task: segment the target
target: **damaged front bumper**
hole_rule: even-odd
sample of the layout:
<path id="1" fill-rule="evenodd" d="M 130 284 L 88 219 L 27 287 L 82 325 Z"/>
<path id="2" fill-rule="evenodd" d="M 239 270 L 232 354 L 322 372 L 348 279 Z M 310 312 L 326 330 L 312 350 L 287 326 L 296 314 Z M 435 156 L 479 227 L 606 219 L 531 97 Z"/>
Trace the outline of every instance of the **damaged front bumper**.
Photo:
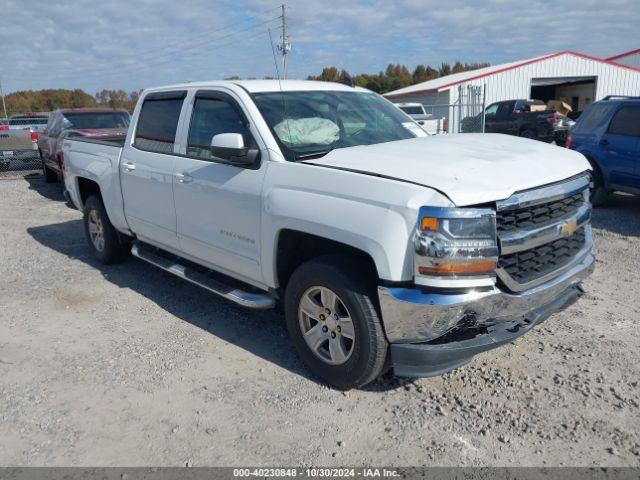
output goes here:
<path id="1" fill-rule="evenodd" d="M 395 288 L 380 286 L 378 290 L 382 316 L 387 337 L 390 343 L 392 365 L 397 376 L 426 377 L 438 375 L 467 363 L 477 354 L 509 342 L 522 335 L 539 323 L 576 300 L 581 294 L 580 282 L 593 272 L 595 259 L 590 251 L 561 275 L 539 286 L 517 294 L 504 292 L 498 287 L 468 291 L 462 293 L 429 291 L 423 289 Z"/>

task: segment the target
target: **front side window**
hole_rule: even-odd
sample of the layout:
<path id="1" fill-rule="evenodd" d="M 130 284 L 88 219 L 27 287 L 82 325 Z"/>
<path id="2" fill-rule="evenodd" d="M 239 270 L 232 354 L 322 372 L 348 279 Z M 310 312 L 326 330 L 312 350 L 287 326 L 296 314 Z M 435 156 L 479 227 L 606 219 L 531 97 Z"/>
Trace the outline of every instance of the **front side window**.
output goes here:
<path id="1" fill-rule="evenodd" d="M 616 112 L 609 125 L 608 133 L 618 135 L 640 137 L 640 107 L 633 107 L 623 107 Z"/>
<path id="2" fill-rule="evenodd" d="M 515 102 L 506 102 L 499 104 L 499 105 L 496 116 L 498 120 L 503 120 L 509 117 L 513 111 L 514 110 Z"/>
<path id="3" fill-rule="evenodd" d="M 496 114 L 499 106 L 499 104 L 493 104 L 486 108 L 485 113 L 485 117 L 489 118 L 490 117 L 495 117 Z"/>
<path id="4" fill-rule="evenodd" d="M 250 133 L 243 120 L 234 106 L 224 99 L 212 98 L 196 98 L 193 110 L 189 131 L 187 149 L 187 155 L 206 160 L 218 160 L 212 155 L 211 146 L 212 139 L 216 135 L 226 133 L 238 133 L 243 135 L 245 146 L 253 146 L 254 142 Z"/>
<path id="5" fill-rule="evenodd" d="M 322 155 L 334 149 L 396 141 L 426 135 L 422 130 L 394 105 L 375 94 L 362 92 L 322 91 L 291 91 L 287 92 L 269 92 L 252 94 L 253 99 L 277 141 L 287 159 L 291 161 Z"/>
<path id="6" fill-rule="evenodd" d="M 161 153 L 169 154 L 173 153 L 178 122 L 184 98 L 153 98 L 145 99 L 139 115 L 138 123 L 134 142 L 134 146 L 143 150 Z"/>

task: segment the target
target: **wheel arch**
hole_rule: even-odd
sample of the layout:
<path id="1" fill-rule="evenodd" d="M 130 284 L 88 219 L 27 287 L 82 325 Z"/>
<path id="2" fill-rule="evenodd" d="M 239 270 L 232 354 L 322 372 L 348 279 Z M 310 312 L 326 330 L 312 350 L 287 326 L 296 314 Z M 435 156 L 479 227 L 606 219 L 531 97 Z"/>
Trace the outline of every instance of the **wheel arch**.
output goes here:
<path id="1" fill-rule="evenodd" d="M 380 260 L 376 261 L 373 255 L 361 248 L 324 236 L 289 228 L 285 228 L 279 231 L 275 251 L 275 275 L 278 289 L 284 289 L 294 271 L 305 262 L 327 255 L 345 255 L 354 264 L 358 265 L 365 275 L 376 280 L 380 278 Z"/>

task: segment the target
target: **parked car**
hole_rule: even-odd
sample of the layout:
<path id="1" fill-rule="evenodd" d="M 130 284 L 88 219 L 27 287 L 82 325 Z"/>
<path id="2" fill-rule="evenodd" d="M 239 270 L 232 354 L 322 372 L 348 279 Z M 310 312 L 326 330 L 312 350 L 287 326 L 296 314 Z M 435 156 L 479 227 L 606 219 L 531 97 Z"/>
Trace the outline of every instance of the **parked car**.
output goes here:
<path id="1" fill-rule="evenodd" d="M 66 163 L 66 195 L 84 214 L 85 233 L 92 253 L 103 263 L 119 262 L 130 254 L 248 308 L 265 309 L 282 302 L 291 341 L 310 370 L 339 389 L 361 386 L 375 379 L 390 365 L 398 376 L 434 376 L 458 367 L 477 354 L 514 340 L 580 296 L 580 283 L 593 269 L 589 195 L 590 166 L 583 156 L 569 150 L 508 136 L 479 134 L 427 136 L 421 129 L 406 129 L 406 116 L 385 99 L 367 90 L 333 83 L 298 81 L 231 81 L 192 83 L 143 91 L 125 140 L 106 142 L 88 138 L 66 138 L 62 147 Z"/>
<path id="2" fill-rule="evenodd" d="M 95 108 L 82 108 L 80 109 L 58 109 L 50 114 L 45 130 L 39 134 L 38 139 L 39 154 L 42 161 L 43 172 L 47 183 L 58 181 L 62 178 L 64 171 L 64 157 L 61 150 L 62 141 L 69 136 L 89 137 L 99 139 L 106 140 L 125 136 L 130 119 L 129 113 L 123 109 Z"/>
<path id="3" fill-rule="evenodd" d="M 396 106 L 411 117 L 428 133 L 433 135 L 447 132 L 446 131 L 446 118 L 427 113 L 423 105 L 419 103 L 397 103 Z"/>
<path id="4" fill-rule="evenodd" d="M 556 113 L 555 110 L 547 109 L 541 110 L 537 108 L 545 106 L 544 102 L 537 100 L 508 100 L 491 104 L 484 110 L 485 133 L 500 133 L 538 140 L 550 143 L 554 141 L 561 146 L 565 144 L 569 129 L 573 126 L 573 121 Z M 462 120 L 460 129 L 464 132 L 476 132 L 482 120 L 476 117 L 467 117 Z"/>
<path id="5" fill-rule="evenodd" d="M 610 193 L 615 190 L 640 195 L 640 97 L 623 97 L 613 96 L 594 103 L 587 107 L 572 130 L 566 147 L 583 154 L 594 168 L 594 188 L 592 200 L 594 205 L 601 205 Z"/>

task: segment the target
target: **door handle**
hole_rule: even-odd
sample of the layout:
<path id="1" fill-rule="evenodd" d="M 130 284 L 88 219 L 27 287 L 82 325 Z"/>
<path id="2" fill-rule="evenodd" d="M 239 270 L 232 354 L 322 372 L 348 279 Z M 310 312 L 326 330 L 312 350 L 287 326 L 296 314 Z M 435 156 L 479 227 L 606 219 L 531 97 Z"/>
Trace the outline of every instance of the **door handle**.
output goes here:
<path id="1" fill-rule="evenodd" d="M 185 173 L 179 173 L 175 175 L 178 180 L 179 183 L 184 183 L 182 184 L 190 183 L 193 181 L 193 177 Z"/>
<path id="2" fill-rule="evenodd" d="M 124 169 L 128 172 L 135 170 L 135 164 L 128 162 L 123 164 Z"/>
<path id="3" fill-rule="evenodd" d="M 599 143 L 601 144 L 599 145 L 605 146 L 609 144 L 609 141 L 606 139 L 601 139 Z"/>

